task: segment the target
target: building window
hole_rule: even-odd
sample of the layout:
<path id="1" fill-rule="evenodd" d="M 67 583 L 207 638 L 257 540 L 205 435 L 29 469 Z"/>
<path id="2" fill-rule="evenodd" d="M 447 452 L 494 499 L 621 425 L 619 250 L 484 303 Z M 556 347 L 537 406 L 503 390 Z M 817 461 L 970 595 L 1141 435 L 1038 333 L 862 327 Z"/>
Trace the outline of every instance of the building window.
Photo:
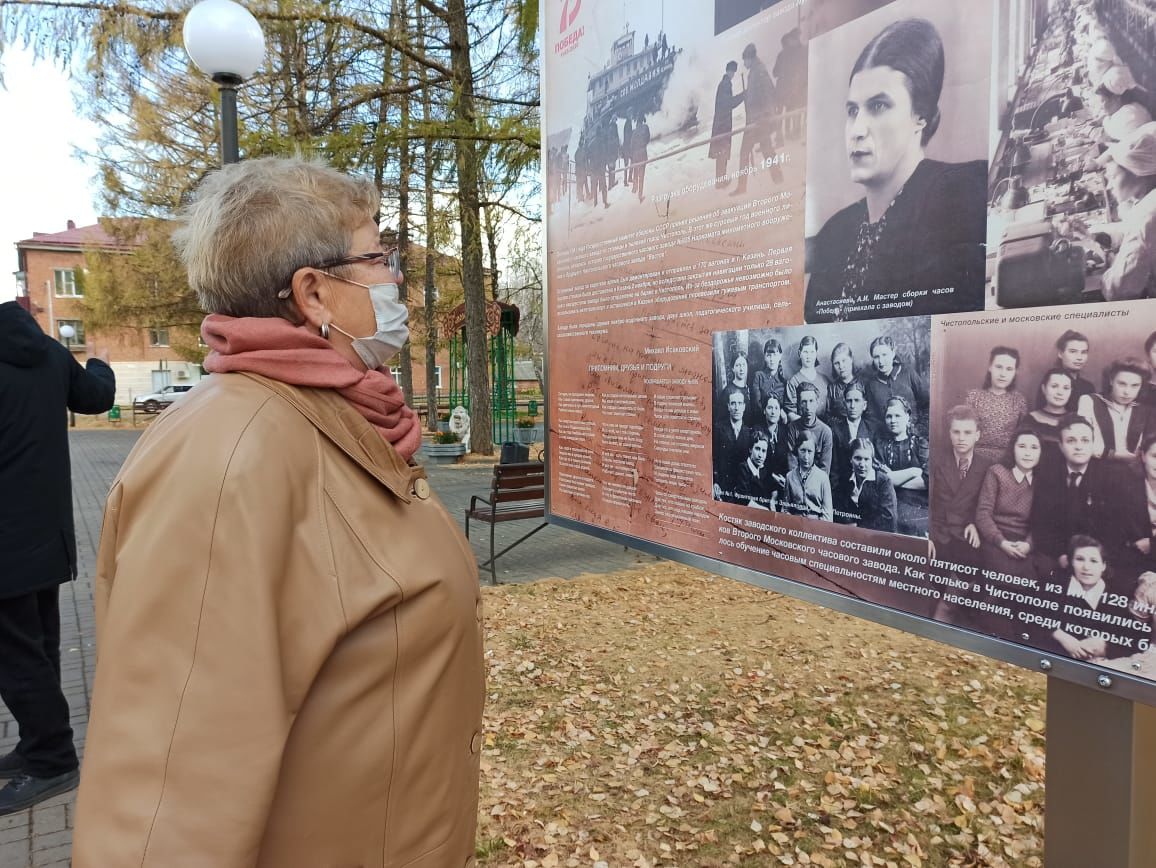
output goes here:
<path id="1" fill-rule="evenodd" d="M 75 348 L 79 350 L 85 348 L 85 335 L 83 322 L 79 320 L 66 320 L 62 319 L 56 321 L 57 333 L 60 342 L 71 348 Z M 66 339 L 61 332 L 61 329 L 66 326 L 71 328 L 74 333 L 72 337 Z"/>
<path id="2" fill-rule="evenodd" d="M 151 328 L 149 331 L 149 343 L 151 347 L 167 347 L 170 345 L 169 340 L 169 330 L 166 328 Z"/>
<path id="3" fill-rule="evenodd" d="M 84 294 L 78 288 L 74 269 L 54 269 L 54 275 L 55 295 L 58 297 L 80 297 Z"/>

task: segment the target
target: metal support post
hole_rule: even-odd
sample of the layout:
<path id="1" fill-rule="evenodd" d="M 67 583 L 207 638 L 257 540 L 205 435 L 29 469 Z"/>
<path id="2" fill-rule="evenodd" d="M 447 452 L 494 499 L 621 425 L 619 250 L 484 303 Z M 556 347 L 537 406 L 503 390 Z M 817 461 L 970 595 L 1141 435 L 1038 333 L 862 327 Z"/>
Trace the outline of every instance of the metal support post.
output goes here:
<path id="1" fill-rule="evenodd" d="M 1048 679 L 1045 864 L 1050 868 L 1149 868 L 1156 857 L 1156 708 L 1054 677 Z"/>
<path id="2" fill-rule="evenodd" d="M 213 76 L 213 81 L 219 86 L 221 107 L 220 112 L 220 154 L 222 165 L 239 162 L 239 157 L 236 91 L 242 80 L 239 76 L 222 73 Z"/>

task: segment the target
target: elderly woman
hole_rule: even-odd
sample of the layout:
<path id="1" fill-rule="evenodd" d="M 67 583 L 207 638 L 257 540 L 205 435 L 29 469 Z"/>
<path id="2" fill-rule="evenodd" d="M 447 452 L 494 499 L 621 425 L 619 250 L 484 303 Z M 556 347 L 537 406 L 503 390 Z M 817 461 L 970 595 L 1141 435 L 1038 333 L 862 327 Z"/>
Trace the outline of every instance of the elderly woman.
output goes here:
<path id="1" fill-rule="evenodd" d="M 876 293 L 915 293 L 905 316 L 983 308 L 986 213 L 986 162 L 980 160 L 956 165 L 927 159 L 924 151 L 941 123 L 939 103 L 945 75 L 944 47 L 936 28 L 927 20 L 911 18 L 890 23 L 865 46 L 852 69 L 845 101 L 845 142 L 851 181 L 862 186 L 866 196 L 835 214 L 808 243 L 806 319 L 812 323 L 877 317 Z"/>
<path id="2" fill-rule="evenodd" d="M 1150 298 L 1156 295 L 1156 122 L 1149 122 L 1109 147 L 1101 157 L 1108 185 L 1120 206 L 1122 226 L 1114 256 L 1102 279 L 1104 297 L 1109 301 Z"/>
<path id="3" fill-rule="evenodd" d="M 173 238 L 207 316 L 202 326 L 211 377 L 149 427 L 120 471 L 109 494 L 94 585 L 99 654 L 75 826 L 73 864 L 79 868 L 138 865 L 250 868 L 297 865 L 463 865 L 473 857 L 484 689 L 479 596 L 475 561 L 456 524 L 432 495 L 423 469 L 410 463 L 421 437 L 417 421 L 384 366 L 407 339 L 405 308 L 397 301 L 396 257 L 382 247 L 376 223 L 380 197 L 372 184 L 307 160 L 263 158 L 226 166 L 203 182 Z"/>
<path id="4" fill-rule="evenodd" d="M 1003 458 L 1021 418 L 1027 413 L 1028 407 L 1024 395 L 1015 388 L 1020 360 L 1020 353 L 1014 348 L 1003 346 L 994 346 L 989 355 L 989 363 L 982 388 L 969 390 L 965 402 L 975 410 L 979 423 L 981 437 L 975 452 L 993 463 Z"/>

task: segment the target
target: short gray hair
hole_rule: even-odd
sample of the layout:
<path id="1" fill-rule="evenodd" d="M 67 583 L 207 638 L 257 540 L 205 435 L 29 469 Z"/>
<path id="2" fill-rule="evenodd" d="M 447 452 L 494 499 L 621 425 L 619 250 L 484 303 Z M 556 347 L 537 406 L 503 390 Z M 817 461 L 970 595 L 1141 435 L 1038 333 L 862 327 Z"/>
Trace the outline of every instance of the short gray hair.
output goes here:
<path id="1" fill-rule="evenodd" d="M 172 239 L 188 271 L 188 281 L 206 312 L 234 316 L 281 317 L 295 321 L 299 318 L 292 300 L 279 300 L 276 293 L 288 287 L 296 270 L 348 255 L 354 231 L 368 220 L 376 220 L 381 194 L 368 179 L 346 175 L 317 160 L 300 157 L 265 157 L 228 165 L 207 175 L 184 212 Z"/>

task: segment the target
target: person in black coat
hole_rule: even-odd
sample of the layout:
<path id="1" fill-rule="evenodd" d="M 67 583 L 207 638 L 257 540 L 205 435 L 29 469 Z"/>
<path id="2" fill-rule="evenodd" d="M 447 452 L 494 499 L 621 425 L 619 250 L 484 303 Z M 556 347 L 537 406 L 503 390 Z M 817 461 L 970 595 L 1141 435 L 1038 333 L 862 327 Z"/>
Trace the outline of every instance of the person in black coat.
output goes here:
<path id="1" fill-rule="evenodd" d="M 733 80 L 738 67 L 734 60 L 727 62 L 724 74 L 716 89 L 711 135 L 711 141 L 707 155 L 715 160 L 716 188 L 726 187 L 725 177 L 732 150 L 733 110 L 744 100 L 744 94 L 733 95 Z"/>
<path id="2" fill-rule="evenodd" d="M 71 478 L 66 409 L 89 414 L 105 412 L 113 405 L 116 379 L 106 361 L 93 358 L 82 369 L 67 348 L 43 333 L 33 317 L 15 301 L 0 304 L 0 493 L 0 631 L 0 697 L 19 724 L 20 740 L 12 752 L 0 757 L 0 777 L 13 779 L 0 792 L 0 815 L 15 812 L 75 786 L 78 778 L 68 705 L 60 686 L 58 585 L 77 578 L 77 555 L 72 508 Z"/>
<path id="3" fill-rule="evenodd" d="M 890 24 L 864 48 L 853 69 L 846 98 L 846 144 L 852 181 L 865 187 L 866 196 L 833 215 L 807 245 L 807 270 L 811 277 L 806 291 L 805 318 L 810 323 L 873 318 L 881 314 L 876 294 L 895 295 L 887 301 L 911 301 L 910 306 L 891 309 L 906 316 L 982 309 L 984 303 L 987 164 L 981 160 L 954 165 L 925 158 L 924 149 L 938 128 L 945 64 L 943 44 L 934 26 L 924 19 L 905 19 Z"/>
<path id="4" fill-rule="evenodd" d="M 744 93 L 746 127 L 740 146 L 740 170 L 751 170 L 753 162 L 753 152 L 757 145 L 765 159 L 773 155 L 771 123 L 776 99 L 774 82 L 763 61 L 758 57 L 756 46 L 751 42 L 742 51 L 742 60 L 748 72 Z M 748 173 L 742 173 L 739 178 L 737 188 L 731 195 L 744 195 L 747 189 Z M 781 172 L 776 165 L 772 170 L 772 178 L 777 184 L 781 179 Z"/>

